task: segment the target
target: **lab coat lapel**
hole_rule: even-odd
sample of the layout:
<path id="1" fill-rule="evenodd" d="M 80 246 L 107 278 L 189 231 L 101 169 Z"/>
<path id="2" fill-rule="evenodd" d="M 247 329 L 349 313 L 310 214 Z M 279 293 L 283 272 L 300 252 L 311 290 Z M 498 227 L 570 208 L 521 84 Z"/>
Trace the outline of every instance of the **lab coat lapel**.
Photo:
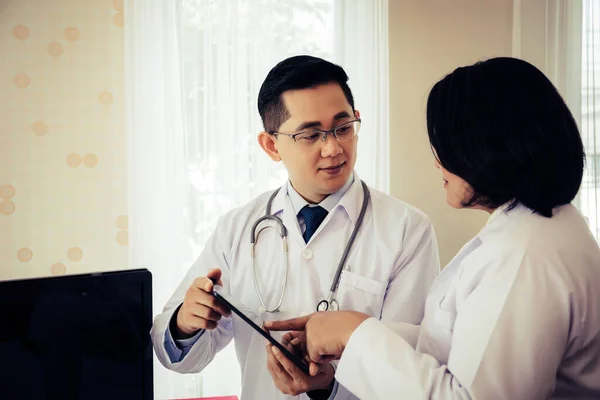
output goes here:
<path id="1" fill-rule="evenodd" d="M 346 212 L 350 218 L 353 224 L 356 224 L 360 211 L 362 207 L 364 197 L 361 180 L 354 171 L 354 181 L 335 208 L 334 211 L 338 208 L 343 208 Z"/>
<path id="2" fill-rule="evenodd" d="M 297 217 L 294 213 L 292 205 L 287 192 L 287 185 L 284 185 L 274 199 L 272 213 L 280 217 L 287 230 L 288 238 L 289 240 L 293 240 L 297 242 L 303 247 L 306 245 L 302 236 L 298 222 Z"/>

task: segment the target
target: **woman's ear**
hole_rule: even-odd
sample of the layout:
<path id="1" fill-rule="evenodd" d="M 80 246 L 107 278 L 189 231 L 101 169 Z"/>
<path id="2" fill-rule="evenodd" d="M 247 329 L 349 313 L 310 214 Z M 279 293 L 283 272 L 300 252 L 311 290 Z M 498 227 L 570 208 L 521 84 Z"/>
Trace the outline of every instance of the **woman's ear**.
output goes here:
<path id="1" fill-rule="evenodd" d="M 277 148 L 277 138 L 273 135 L 267 132 L 263 131 L 258 134 L 257 139 L 260 146 L 265 152 L 273 161 L 277 162 L 281 161 L 281 157 Z"/>
<path id="2" fill-rule="evenodd" d="M 355 109 L 354 114 L 356 118 L 360 118 L 360 114 L 359 110 L 356 110 Z"/>

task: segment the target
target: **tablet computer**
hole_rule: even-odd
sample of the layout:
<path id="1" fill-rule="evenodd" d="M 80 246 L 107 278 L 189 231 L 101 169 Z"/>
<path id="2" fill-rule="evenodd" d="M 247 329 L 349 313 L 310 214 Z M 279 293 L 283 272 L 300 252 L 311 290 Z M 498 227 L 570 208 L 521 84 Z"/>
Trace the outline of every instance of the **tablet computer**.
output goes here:
<path id="1" fill-rule="evenodd" d="M 309 375 L 309 369 L 307 363 L 299 357 L 291 352 L 271 336 L 271 335 L 261 328 L 229 301 L 220 293 L 222 289 L 221 287 L 214 285 L 213 296 L 217 299 L 261 335 L 277 348 L 290 360 L 307 375 Z"/>

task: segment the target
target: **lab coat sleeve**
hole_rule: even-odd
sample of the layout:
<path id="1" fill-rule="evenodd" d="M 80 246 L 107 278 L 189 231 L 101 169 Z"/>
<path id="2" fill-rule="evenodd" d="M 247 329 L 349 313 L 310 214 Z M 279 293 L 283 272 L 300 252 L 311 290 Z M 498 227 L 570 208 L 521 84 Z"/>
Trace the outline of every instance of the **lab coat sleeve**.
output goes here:
<path id="1" fill-rule="evenodd" d="M 392 331 L 397 335 L 402 337 L 411 347 L 416 348 L 417 343 L 420 330 L 420 325 L 411 324 L 398 321 L 381 321 L 383 325 Z"/>
<path id="2" fill-rule="evenodd" d="M 455 321 L 448 364 L 441 364 L 432 356 L 416 351 L 401 337 L 374 319 L 366 320 L 351 336 L 337 369 L 336 379 L 358 397 L 373 399 L 405 398 L 464 399 L 506 399 L 517 400 L 549 398 L 553 390 L 557 371 L 569 337 L 570 295 L 564 290 L 562 278 L 545 273 L 547 265 L 523 259 L 515 269 L 512 261 L 503 262 L 505 257 L 497 256 L 500 260 L 488 269 L 483 277 L 468 293 L 460 304 Z"/>
<path id="3" fill-rule="evenodd" d="M 335 377 L 340 384 L 360 399 L 370 399 L 377 400 L 403 398 L 414 400 L 425 399 L 425 392 L 417 378 L 420 367 L 433 368 L 437 366 L 437 362 L 431 357 L 420 359 L 419 355 L 407 341 L 375 318 L 368 318 L 354 332 L 350 338 L 339 362 Z"/>
<path id="4" fill-rule="evenodd" d="M 198 337 L 191 347 L 177 356 L 173 350 L 167 343 L 173 344 L 168 331 L 169 324 L 174 313 L 183 301 L 187 290 L 196 278 L 205 276 L 210 269 L 217 268 L 221 269 L 224 289 L 228 291 L 229 283 L 229 265 L 226 251 L 222 250 L 228 247 L 226 240 L 223 236 L 221 220 L 207 242 L 200 256 L 194 263 L 181 283 L 165 306 L 162 313 L 156 316 L 151 332 L 152 339 L 156 355 L 160 362 L 168 369 L 182 373 L 200 372 L 212 361 L 217 352 L 223 349 L 233 339 L 232 317 L 223 317 L 219 322 L 216 329 L 206 331 Z"/>

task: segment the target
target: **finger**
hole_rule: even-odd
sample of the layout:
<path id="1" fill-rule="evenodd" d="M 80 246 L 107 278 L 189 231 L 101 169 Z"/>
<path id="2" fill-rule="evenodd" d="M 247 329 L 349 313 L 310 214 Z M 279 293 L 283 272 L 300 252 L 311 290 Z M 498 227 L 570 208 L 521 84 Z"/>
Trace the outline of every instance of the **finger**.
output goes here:
<path id="1" fill-rule="evenodd" d="M 284 334 L 284 337 L 281 342 L 290 352 L 300 357 L 300 358 L 304 358 L 305 350 L 302 345 L 303 345 L 303 342 L 298 338 L 294 338 L 290 341 L 287 340 L 287 339 Z"/>
<path id="2" fill-rule="evenodd" d="M 321 356 L 321 359 L 319 363 L 322 365 L 330 362 L 339 358 L 340 357 L 338 357 L 331 355 L 327 355 L 325 356 Z"/>
<path id="3" fill-rule="evenodd" d="M 210 330 L 217 328 L 217 322 L 205 319 L 192 314 L 189 314 L 184 320 L 185 325 L 189 326 L 193 331 L 197 331 L 201 329 L 205 329 Z"/>
<path id="4" fill-rule="evenodd" d="M 222 273 L 220 269 L 212 269 L 208 272 L 206 277 L 201 277 L 197 278 L 194 282 L 194 286 L 207 292 L 212 292 L 214 284 L 218 285 L 223 286 L 221 278 Z"/>
<path id="5" fill-rule="evenodd" d="M 289 331 L 288 333 L 284 334 L 281 339 L 281 343 L 285 346 L 289 344 L 290 344 L 291 340 L 292 341 L 294 337 L 293 336 Z"/>
<path id="6" fill-rule="evenodd" d="M 309 374 L 314 377 L 315 376 L 317 376 L 321 370 L 321 366 L 320 365 L 316 363 L 310 362 L 309 367 Z"/>
<path id="7" fill-rule="evenodd" d="M 301 353 L 306 354 L 307 350 L 306 331 L 297 331 L 292 333 L 293 338 L 291 342 L 291 344 L 300 349 Z"/>
<path id="8" fill-rule="evenodd" d="M 202 287 L 200 288 L 204 291 L 208 293 L 212 293 L 214 287 L 214 283 L 212 280 L 208 279 L 207 278 L 204 282 Z"/>
<path id="9" fill-rule="evenodd" d="M 305 331 L 289 331 L 283 335 L 282 339 L 284 339 L 290 342 L 293 340 L 299 341 L 303 341 L 305 337 Z"/>
<path id="10" fill-rule="evenodd" d="M 270 344 L 266 344 L 266 358 L 267 368 L 274 379 L 277 378 L 276 368 L 277 364 L 275 359 L 274 358 L 271 353 Z"/>
<path id="11" fill-rule="evenodd" d="M 290 343 L 286 344 L 288 345 L 284 345 L 285 348 L 292 354 L 293 354 L 302 359 L 304 356 L 302 351 L 300 347 L 297 347 L 293 345 Z"/>
<path id="12" fill-rule="evenodd" d="M 291 353 L 293 354 L 296 353 L 297 355 L 297 349 L 292 345 L 288 343 L 289 344 L 284 344 L 282 343 L 287 350 Z"/>
<path id="13" fill-rule="evenodd" d="M 206 277 L 214 283 L 219 284 L 221 281 L 220 286 L 223 286 L 221 280 L 222 273 L 220 269 L 216 268 L 215 269 L 211 269 L 207 274 Z"/>
<path id="14" fill-rule="evenodd" d="M 287 332 L 283 335 L 282 340 L 286 340 L 290 342 L 293 340 L 302 341 L 305 336 L 305 331 L 291 331 Z"/>
<path id="15" fill-rule="evenodd" d="M 267 367 L 271 373 L 272 377 L 284 385 L 288 385 L 293 379 L 286 371 L 279 361 L 277 359 L 273 351 L 274 347 L 270 345 L 266 347 L 267 353 Z"/>
<path id="16" fill-rule="evenodd" d="M 201 305 L 206 306 L 212 309 L 222 315 L 228 316 L 232 313 L 227 306 L 222 303 L 216 298 L 213 295 L 202 290 L 198 290 L 193 296 L 193 300 L 197 303 Z M 209 280 L 210 285 L 211 284 Z"/>
<path id="17" fill-rule="evenodd" d="M 312 361 L 307 353 L 306 355 L 305 353 L 304 359 L 308 364 L 312 363 Z"/>
<path id="18" fill-rule="evenodd" d="M 326 355 L 321 354 L 309 348 L 308 351 L 308 357 L 311 363 L 312 362 L 318 364 L 325 364 L 337 359 L 339 359 L 339 356 L 331 355 L 328 354 Z"/>
<path id="19" fill-rule="evenodd" d="M 293 379 L 300 379 L 306 375 L 290 360 L 276 347 L 272 347 L 271 350 L 276 359 L 285 370 L 289 376 Z"/>
<path id="20" fill-rule="evenodd" d="M 191 286 L 191 288 L 195 288 L 197 289 L 204 290 L 204 287 L 207 281 L 210 281 L 210 279 L 206 277 L 200 277 L 196 278 Z"/>
<path id="21" fill-rule="evenodd" d="M 207 306 L 199 304 L 195 304 L 190 307 L 190 313 L 196 316 L 206 320 L 218 322 L 222 318 L 222 314 Z"/>
<path id="22" fill-rule="evenodd" d="M 321 358 L 321 354 L 313 348 L 310 346 L 308 346 L 307 353 L 308 356 L 311 362 L 318 363 L 320 362 Z"/>
<path id="23" fill-rule="evenodd" d="M 305 316 L 286 320 L 274 321 L 269 321 L 265 322 L 266 329 L 277 331 L 293 331 L 304 330 L 306 324 L 310 318 L 312 314 Z"/>

